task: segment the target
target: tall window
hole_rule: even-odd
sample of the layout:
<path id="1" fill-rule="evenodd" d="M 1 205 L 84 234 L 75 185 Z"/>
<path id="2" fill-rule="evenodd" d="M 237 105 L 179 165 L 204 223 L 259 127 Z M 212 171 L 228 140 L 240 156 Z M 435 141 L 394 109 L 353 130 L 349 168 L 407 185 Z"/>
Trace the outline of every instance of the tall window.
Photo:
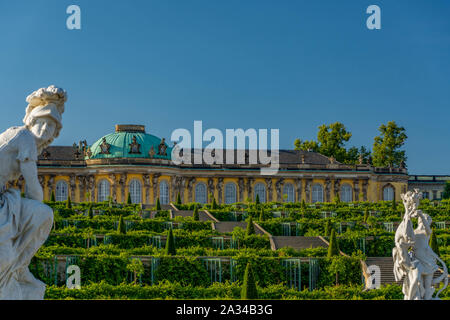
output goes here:
<path id="1" fill-rule="evenodd" d="M 352 202 L 352 187 L 349 185 L 348 184 L 344 184 L 343 186 L 342 184 L 340 195 L 340 200 L 343 202 Z"/>
<path id="2" fill-rule="evenodd" d="M 159 193 L 160 203 L 163 204 L 169 204 L 169 188 L 168 183 L 164 180 L 160 182 L 159 187 Z"/>
<path id="3" fill-rule="evenodd" d="M 66 182 L 64 181 L 58 181 L 56 185 L 56 189 L 55 200 L 58 201 L 63 201 L 67 200 L 68 196 L 68 186 Z"/>
<path id="4" fill-rule="evenodd" d="M 383 193 L 383 200 L 388 201 L 392 201 L 394 198 L 394 191 L 393 187 L 389 186 L 388 186 L 384 188 Z"/>
<path id="5" fill-rule="evenodd" d="M 237 202 L 236 191 L 236 185 L 233 183 L 227 183 L 225 186 L 225 204 L 232 204 Z"/>
<path id="6" fill-rule="evenodd" d="M 108 180 L 104 179 L 105 180 L 101 180 L 98 185 L 98 202 L 102 202 L 107 201 L 110 194 L 110 184 Z"/>
<path id="7" fill-rule="evenodd" d="M 141 203 L 142 201 L 142 186 L 140 181 L 135 179 L 132 179 L 130 183 L 129 189 L 131 200 L 131 202 L 135 204 L 137 203 Z"/>
<path id="8" fill-rule="evenodd" d="M 203 204 L 207 203 L 207 188 L 205 183 L 199 182 L 195 187 L 195 202 L 201 203 Z"/>
<path id="9" fill-rule="evenodd" d="M 314 203 L 319 202 L 323 202 L 323 187 L 319 184 L 315 184 L 312 189 L 312 202 Z"/>
<path id="10" fill-rule="evenodd" d="M 294 186 L 292 184 L 288 183 L 283 186 L 283 196 L 286 195 L 287 195 L 286 200 L 284 201 L 289 202 L 294 202 L 295 200 Z"/>
<path id="11" fill-rule="evenodd" d="M 264 203 L 265 201 L 266 203 L 266 188 L 264 184 L 262 183 L 257 183 L 255 186 L 254 190 L 255 196 L 255 201 L 258 194 L 260 202 Z"/>

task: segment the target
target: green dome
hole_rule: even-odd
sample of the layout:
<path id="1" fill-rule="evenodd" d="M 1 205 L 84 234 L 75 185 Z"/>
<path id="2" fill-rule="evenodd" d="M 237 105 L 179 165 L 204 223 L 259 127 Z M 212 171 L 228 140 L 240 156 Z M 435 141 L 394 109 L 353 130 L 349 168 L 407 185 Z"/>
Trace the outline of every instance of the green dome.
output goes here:
<path id="1" fill-rule="evenodd" d="M 166 150 L 166 155 L 159 155 L 159 146 L 162 140 L 162 139 L 150 134 L 146 134 L 144 126 L 130 125 L 116 125 L 116 132 L 106 135 L 98 140 L 90 146 L 91 155 L 85 159 L 127 158 L 145 158 L 170 159 L 172 149 L 165 142 Z M 151 152 L 152 146 L 153 148 L 153 152 Z"/>

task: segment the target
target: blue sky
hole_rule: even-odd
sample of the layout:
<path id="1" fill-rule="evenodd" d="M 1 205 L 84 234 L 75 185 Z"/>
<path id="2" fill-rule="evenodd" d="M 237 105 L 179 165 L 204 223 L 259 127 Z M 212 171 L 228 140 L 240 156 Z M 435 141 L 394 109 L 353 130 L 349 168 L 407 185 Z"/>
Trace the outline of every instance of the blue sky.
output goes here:
<path id="1" fill-rule="evenodd" d="M 204 129 L 209 128 L 280 128 L 280 148 L 292 148 L 295 138 L 316 139 L 318 125 L 340 121 L 354 134 L 347 146 L 367 145 L 370 149 L 381 124 L 393 120 L 406 128 L 409 137 L 405 146 L 410 174 L 450 174 L 450 125 L 450 2 L 446 0 L 421 1 L 291 0 L 218 0 L 66 1 L 60 0 L 22 1 L 0 2 L 0 81 L 1 105 L 0 130 L 20 124 L 26 107 L 25 97 L 35 89 L 53 84 L 63 87 L 69 94 L 62 133 L 54 145 L 69 145 L 82 139 L 92 143 L 98 138 L 112 131 L 115 124 L 122 123 L 144 124 L 150 133 L 168 139 L 175 128 L 193 129 L 193 120 L 202 120 Z M 374 31 L 366 29 L 366 8 L 372 4 L 380 5 L 382 12 L 382 29 Z M 71 4 L 80 5 L 82 12 L 82 30 L 66 29 L 66 8 Z"/>

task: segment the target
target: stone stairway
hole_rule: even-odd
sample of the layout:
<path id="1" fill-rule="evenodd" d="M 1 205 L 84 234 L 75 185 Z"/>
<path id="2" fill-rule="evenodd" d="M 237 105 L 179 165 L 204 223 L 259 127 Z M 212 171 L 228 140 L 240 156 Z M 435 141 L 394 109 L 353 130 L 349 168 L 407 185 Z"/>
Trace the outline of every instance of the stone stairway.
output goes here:
<path id="1" fill-rule="evenodd" d="M 290 247 L 294 249 L 300 249 L 315 248 L 320 247 L 327 248 L 328 244 L 324 242 L 321 238 L 317 237 L 290 236 L 273 236 L 272 239 L 276 249 L 284 247 Z"/>
<path id="2" fill-rule="evenodd" d="M 215 229 L 216 230 L 221 233 L 228 233 L 233 232 L 233 231 L 235 227 L 239 227 L 245 230 L 246 230 L 247 226 L 247 222 L 221 221 L 223 222 L 218 222 L 214 223 Z M 255 233 L 259 235 L 261 235 L 265 233 L 256 226 L 255 227 Z"/>
<path id="3" fill-rule="evenodd" d="M 402 281 L 396 282 L 395 279 L 393 271 L 394 265 L 393 258 L 391 257 L 367 257 L 367 258 L 365 262 L 368 268 L 371 265 L 376 265 L 380 268 L 381 276 L 381 283 L 382 285 L 396 283 L 401 285 Z"/>
<path id="4" fill-rule="evenodd" d="M 191 210 L 177 210 L 179 211 L 172 210 L 172 213 L 173 217 L 181 216 L 182 217 L 193 217 L 193 211 Z M 199 210 L 199 220 L 202 221 L 214 221 L 205 211 L 201 210 Z"/>

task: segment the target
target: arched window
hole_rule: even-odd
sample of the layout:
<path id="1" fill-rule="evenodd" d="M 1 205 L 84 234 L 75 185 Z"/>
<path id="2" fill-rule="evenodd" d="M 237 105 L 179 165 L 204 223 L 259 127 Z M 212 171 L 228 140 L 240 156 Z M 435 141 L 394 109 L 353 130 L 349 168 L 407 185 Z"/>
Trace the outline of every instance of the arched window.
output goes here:
<path id="1" fill-rule="evenodd" d="M 225 204 L 232 204 L 237 202 L 236 191 L 236 185 L 233 183 L 227 183 L 225 186 Z"/>
<path id="2" fill-rule="evenodd" d="M 284 201 L 289 202 L 295 202 L 295 198 L 294 187 L 292 184 L 288 183 L 283 186 L 283 196 L 286 195 L 287 195 L 286 200 Z"/>
<path id="3" fill-rule="evenodd" d="M 131 201 L 134 204 L 141 203 L 142 201 L 142 186 L 140 181 L 135 179 L 132 179 L 130 183 L 129 190 Z"/>
<path id="4" fill-rule="evenodd" d="M 110 194 L 110 184 L 108 180 L 104 179 L 105 180 L 101 180 L 98 185 L 98 196 L 97 198 L 98 202 L 102 202 L 107 201 Z"/>
<path id="5" fill-rule="evenodd" d="M 392 186 L 388 185 L 383 190 L 383 200 L 386 201 L 390 201 L 394 200 L 394 188 Z"/>
<path id="6" fill-rule="evenodd" d="M 160 204 L 169 204 L 169 188 L 168 183 L 164 180 L 160 182 L 159 187 L 159 194 Z"/>
<path id="7" fill-rule="evenodd" d="M 260 202 L 262 203 L 266 202 L 266 188 L 264 184 L 262 183 L 257 183 L 255 186 L 254 191 L 255 201 L 258 194 Z"/>
<path id="8" fill-rule="evenodd" d="M 201 203 L 202 204 L 206 204 L 207 202 L 207 188 L 205 183 L 199 182 L 195 187 L 195 202 Z"/>
<path id="9" fill-rule="evenodd" d="M 314 203 L 319 202 L 323 202 L 323 189 L 322 185 L 318 184 L 315 184 L 312 189 L 312 202 Z"/>
<path id="10" fill-rule="evenodd" d="M 340 200 L 343 202 L 352 202 L 352 187 L 349 185 L 348 184 L 344 184 L 343 186 L 342 184 L 340 195 Z"/>
<path id="11" fill-rule="evenodd" d="M 66 182 L 61 180 L 62 181 L 57 182 L 56 187 L 55 201 L 63 201 L 67 200 L 68 196 L 68 186 Z"/>

